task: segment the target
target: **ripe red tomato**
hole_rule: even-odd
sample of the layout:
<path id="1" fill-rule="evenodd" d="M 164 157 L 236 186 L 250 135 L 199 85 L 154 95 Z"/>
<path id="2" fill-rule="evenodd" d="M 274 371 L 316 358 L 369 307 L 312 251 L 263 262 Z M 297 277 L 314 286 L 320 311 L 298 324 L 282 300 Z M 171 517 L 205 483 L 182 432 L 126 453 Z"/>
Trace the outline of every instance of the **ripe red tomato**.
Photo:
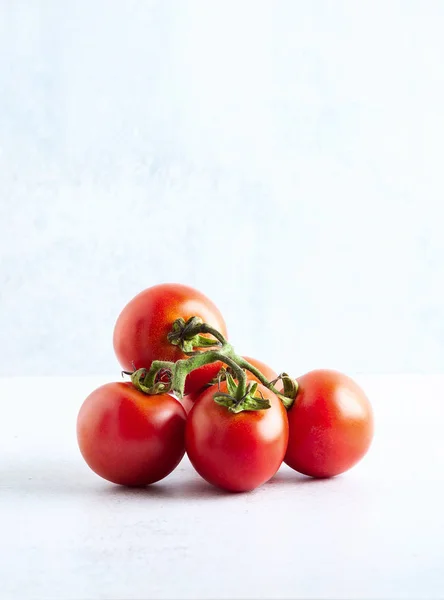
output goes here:
<path id="1" fill-rule="evenodd" d="M 235 414 L 214 402 L 214 397 L 218 390 L 218 385 L 211 386 L 201 394 L 188 416 L 186 428 L 186 450 L 191 462 L 199 474 L 210 483 L 226 490 L 239 492 L 252 490 L 267 481 L 275 474 L 282 462 L 288 442 L 288 422 L 286 412 L 278 397 L 259 383 L 257 392 L 261 391 L 264 397 L 270 399 L 271 405 L 269 409 L 254 411 L 246 411 Z M 220 391 L 227 392 L 226 382 L 220 385 Z"/>
<path id="2" fill-rule="evenodd" d="M 77 437 L 80 450 L 85 460 L 92 470 L 105 479 L 117 484 L 132 486 L 139 486 L 153 483 L 167 476 L 179 463 L 184 455 L 185 447 L 184 439 L 186 415 L 182 406 L 175 398 L 166 394 L 150 396 L 139 391 L 130 383 L 119 382 L 106 384 L 93 391 L 85 400 L 79 412 L 77 423 Z"/>
<path id="3" fill-rule="evenodd" d="M 115 353 L 123 369 L 129 371 L 141 368 L 149 368 L 153 360 L 162 360 L 175 362 L 186 357 L 178 347 L 169 343 L 167 336 L 175 320 L 181 317 L 186 321 L 193 316 L 199 317 L 226 337 L 226 327 L 222 315 L 214 304 L 205 296 L 193 288 L 178 284 L 161 284 L 146 289 L 133 298 L 123 309 L 116 322 L 113 339 Z M 221 367 L 221 363 L 214 363 L 195 370 L 186 378 L 185 393 L 198 390 L 215 377 Z"/>
<path id="4" fill-rule="evenodd" d="M 289 428 L 289 441 L 285 459 L 285 463 L 300 473 L 319 478 L 335 476 L 349 469 L 363 457 L 369 448 L 373 435 L 373 415 L 371 406 L 362 389 L 348 376 L 332 370 L 314 370 L 298 378 L 299 390 L 294 404 L 288 412 Z"/>

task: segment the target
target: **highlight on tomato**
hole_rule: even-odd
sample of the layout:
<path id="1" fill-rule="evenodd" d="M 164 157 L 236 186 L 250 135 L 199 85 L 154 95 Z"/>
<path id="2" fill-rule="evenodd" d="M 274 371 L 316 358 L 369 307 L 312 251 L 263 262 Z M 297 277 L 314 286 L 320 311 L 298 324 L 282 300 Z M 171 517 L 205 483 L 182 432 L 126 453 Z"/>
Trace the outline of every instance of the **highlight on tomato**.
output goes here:
<path id="1" fill-rule="evenodd" d="M 185 433 L 186 413 L 181 404 L 173 397 L 167 394 L 147 395 L 138 390 L 129 382 L 107 383 L 98 388 L 87 397 L 80 409 L 77 421 L 77 436 L 79 447 L 84 459 L 93 471 L 110 482 L 128 486 L 144 486 L 161 480 L 174 470 L 181 460 L 185 451 L 184 437 Z"/>
<path id="2" fill-rule="evenodd" d="M 186 323 L 191 317 L 195 316 L 216 329 L 225 337 L 227 335 L 225 322 L 219 310 L 212 301 L 200 292 L 190 287 L 175 283 L 164 283 L 146 289 L 134 297 L 122 310 L 115 325 L 113 337 L 114 351 L 124 371 L 132 371 L 142 368 L 149 369 L 153 360 L 158 360 L 175 362 L 187 357 L 179 346 L 170 343 L 168 336 L 175 321 L 182 318 Z M 222 366 L 220 362 L 214 362 L 192 371 L 188 376 L 185 383 L 185 393 L 189 394 L 202 388 L 215 377 Z"/>
<path id="3" fill-rule="evenodd" d="M 339 475 L 352 467 L 363 458 L 370 446 L 373 436 L 373 414 L 371 405 L 364 392 L 352 378 L 333 370 L 314 370 L 298 378 L 298 391 L 295 402 L 288 412 L 289 430 L 289 440 L 284 462 L 299 473 L 314 477 L 323 478 Z"/>

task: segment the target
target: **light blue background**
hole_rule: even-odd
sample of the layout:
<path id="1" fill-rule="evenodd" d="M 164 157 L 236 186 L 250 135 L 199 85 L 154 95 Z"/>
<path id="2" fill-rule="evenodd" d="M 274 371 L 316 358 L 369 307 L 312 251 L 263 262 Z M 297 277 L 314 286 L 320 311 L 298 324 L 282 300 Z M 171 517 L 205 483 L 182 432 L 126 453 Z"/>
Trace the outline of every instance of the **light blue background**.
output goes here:
<path id="1" fill-rule="evenodd" d="M 366 372 L 444 371 L 443 205 L 444 117 L 444 3 L 437 1 L 330 2 L 270 1 L 28 1 L 0 0 L 0 375 L 119 373 L 111 346 L 112 326 L 121 308 L 136 292 L 159 281 L 180 281 L 197 287 L 212 297 L 225 314 L 234 344 L 242 351 L 296 374 L 319 365 Z"/>

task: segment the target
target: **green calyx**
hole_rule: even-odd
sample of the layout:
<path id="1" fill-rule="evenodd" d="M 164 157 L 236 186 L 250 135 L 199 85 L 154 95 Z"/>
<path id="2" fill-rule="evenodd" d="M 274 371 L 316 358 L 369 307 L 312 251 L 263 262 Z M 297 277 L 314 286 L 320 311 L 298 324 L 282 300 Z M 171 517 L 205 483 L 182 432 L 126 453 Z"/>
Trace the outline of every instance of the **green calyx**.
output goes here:
<path id="1" fill-rule="evenodd" d="M 220 341 L 220 338 L 215 340 L 203 336 L 202 333 L 212 333 L 213 330 L 204 323 L 200 317 L 193 316 L 186 321 L 182 318 L 177 319 L 173 324 L 172 329 L 168 334 L 167 338 L 171 344 L 179 347 L 186 354 L 191 354 L 195 352 L 196 348 L 205 348 L 219 346 L 226 341 L 222 338 L 223 342 Z M 221 337 L 221 333 L 215 332 Z"/>
<path id="2" fill-rule="evenodd" d="M 283 384 L 283 395 L 288 398 L 292 398 L 295 399 L 298 392 L 298 384 L 297 380 L 293 379 L 286 373 L 282 373 L 279 377 Z"/>
<path id="3" fill-rule="evenodd" d="M 267 410 L 271 406 L 270 401 L 258 391 L 258 383 L 247 380 L 246 370 L 252 373 L 261 384 L 278 396 L 287 410 L 292 406 L 295 400 L 298 388 L 298 383 L 284 372 L 278 379 L 283 382 L 283 390 L 278 390 L 275 386 L 277 380 L 269 382 L 261 372 L 242 357 L 237 354 L 221 333 L 202 321 L 199 317 L 192 317 L 186 321 L 181 318 L 174 322 L 168 336 L 168 340 L 173 346 L 178 346 L 187 357 L 176 362 L 160 361 L 153 361 L 149 369 L 139 369 L 129 374 L 134 386 L 145 394 L 175 393 L 179 398 L 183 398 L 186 377 L 194 370 L 211 363 L 220 362 L 226 366 L 220 373 L 219 384 L 223 376 L 226 381 L 228 393 L 218 391 L 213 400 L 233 413 L 245 411 Z"/>
<path id="4" fill-rule="evenodd" d="M 137 370 L 131 373 L 123 372 L 122 373 L 130 375 L 132 384 L 140 391 L 147 394 L 152 395 L 165 393 L 169 391 L 171 387 L 171 379 L 172 373 L 171 368 L 174 367 L 174 363 L 170 363 L 162 362 L 162 365 L 159 369 L 159 363 L 162 361 L 154 361 L 150 370 L 143 368 Z"/>
<path id="5" fill-rule="evenodd" d="M 230 373 L 226 373 L 226 382 L 229 393 L 218 392 L 214 397 L 214 401 L 218 404 L 225 407 L 231 412 L 236 414 L 245 411 L 251 411 L 264 410 L 271 407 L 270 401 L 261 395 L 256 395 L 258 385 L 257 382 L 250 382 L 247 386 L 246 392 L 240 398 L 238 393 L 239 387 L 233 378 Z"/>

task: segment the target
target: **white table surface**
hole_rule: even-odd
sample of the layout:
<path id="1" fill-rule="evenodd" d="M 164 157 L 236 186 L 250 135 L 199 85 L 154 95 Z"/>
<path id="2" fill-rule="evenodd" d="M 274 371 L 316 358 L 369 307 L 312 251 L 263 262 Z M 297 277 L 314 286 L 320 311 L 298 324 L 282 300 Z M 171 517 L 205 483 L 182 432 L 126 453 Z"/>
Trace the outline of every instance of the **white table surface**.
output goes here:
<path id="1" fill-rule="evenodd" d="M 224 494 L 199 479 L 186 458 L 169 478 L 144 490 L 128 490 L 105 482 L 90 471 L 79 454 L 74 433 L 78 407 L 90 391 L 111 378 L 0 379 L 0 598 L 27 599 L 269 598 L 444 598 L 444 376 L 357 376 L 373 403 L 376 421 L 376 437 L 367 458 L 345 475 L 326 481 L 310 480 L 284 467 L 272 481 L 252 493 L 237 495 Z"/>

